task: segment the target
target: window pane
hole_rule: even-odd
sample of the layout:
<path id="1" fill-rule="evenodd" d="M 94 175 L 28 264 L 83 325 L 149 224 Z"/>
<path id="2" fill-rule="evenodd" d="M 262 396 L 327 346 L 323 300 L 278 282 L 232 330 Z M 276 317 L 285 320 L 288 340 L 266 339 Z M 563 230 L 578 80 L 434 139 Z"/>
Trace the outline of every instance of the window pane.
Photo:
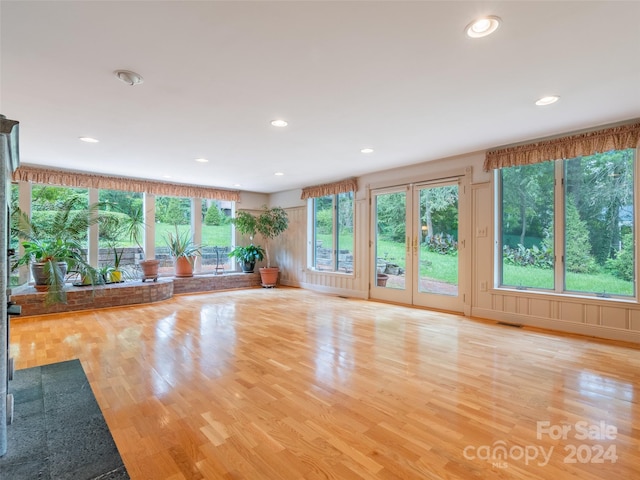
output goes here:
<path id="1" fill-rule="evenodd" d="M 41 230 L 51 230 L 53 220 L 61 205 L 72 198 L 77 197 L 79 201 L 75 204 L 78 209 L 84 209 L 88 208 L 88 190 L 86 189 L 38 185 L 33 185 L 32 189 L 31 214 L 32 222 Z M 77 237 L 87 248 L 88 230 L 79 232 Z"/>
<path id="2" fill-rule="evenodd" d="M 419 253 L 418 292 L 458 296 L 458 198 L 459 190 L 458 185 L 445 185 L 447 186 L 423 187 L 419 190 L 419 202 L 420 214 L 418 227 L 422 235 Z"/>
<path id="3" fill-rule="evenodd" d="M 172 275 L 174 272 L 173 261 L 170 255 L 166 240 L 169 232 L 175 233 L 176 227 L 179 233 L 186 231 L 191 232 L 191 198 L 163 196 L 156 196 L 156 202 L 155 248 L 155 258 L 160 261 L 159 272 L 162 275 Z"/>
<path id="4" fill-rule="evenodd" d="M 140 222 L 143 214 L 143 202 L 142 193 L 135 193 L 116 190 L 100 190 L 98 194 L 101 203 L 100 207 L 102 220 L 99 229 L 99 248 L 98 267 L 109 266 L 115 267 L 115 256 L 116 250 L 120 258 L 118 270 L 127 271 L 134 279 L 137 260 L 141 259 L 142 245 L 138 245 L 132 233 L 136 219 Z M 142 244 L 143 230 L 139 226 L 138 241 Z"/>
<path id="5" fill-rule="evenodd" d="M 202 199 L 202 213 L 203 217 L 202 228 L 202 249 L 201 264 L 203 273 L 216 273 L 216 267 L 218 272 L 225 271 L 232 271 L 236 269 L 236 262 L 230 261 L 228 255 L 232 247 L 232 225 L 230 219 L 232 215 L 233 203 L 229 201 L 220 201 L 216 200 Z"/>
<path id="6" fill-rule="evenodd" d="M 406 206 L 407 196 L 406 191 L 380 194 L 375 196 L 375 238 L 376 274 L 384 275 L 384 280 L 375 280 L 377 285 L 402 290 L 406 289 L 406 279 L 404 273 L 406 269 L 406 254 L 407 250 L 406 227 Z M 389 267 L 394 267 L 394 273 L 388 274 Z"/>
<path id="7" fill-rule="evenodd" d="M 502 285 L 520 288 L 533 288 L 554 289 L 554 272 L 553 268 L 554 250 L 553 242 L 554 194 L 554 162 L 545 162 L 539 164 L 506 168 L 501 170 L 502 199 L 501 220 Z"/>
<path id="8" fill-rule="evenodd" d="M 51 232 L 56 230 L 54 219 L 64 202 L 76 199 L 74 203 L 74 210 L 70 211 L 69 221 L 65 222 L 67 233 L 73 231 L 72 238 L 81 244 L 83 251 L 83 256 L 86 261 L 87 257 L 88 247 L 88 229 L 69 228 L 68 226 L 73 224 L 73 219 L 74 211 L 87 209 L 89 205 L 87 189 L 42 185 L 33 185 L 31 191 L 32 195 L 31 200 L 31 220 L 35 227 L 42 231 L 47 231 Z M 69 275 L 71 282 L 76 278 L 71 275 Z"/>
<path id="9" fill-rule="evenodd" d="M 333 249 L 334 251 L 333 236 L 334 229 L 333 206 L 333 195 L 313 199 L 314 213 L 314 266 L 317 270 L 330 271 L 334 270 Z"/>
<path id="10" fill-rule="evenodd" d="M 337 195 L 337 221 L 338 257 L 337 270 L 342 272 L 349 273 L 353 272 L 353 260 L 354 230 L 353 219 L 354 213 L 353 192 L 350 192 Z"/>
<path id="11" fill-rule="evenodd" d="M 595 293 L 602 296 L 634 294 L 634 203 L 633 199 L 634 183 L 634 148 L 572 159 L 565 162 L 565 290 Z"/>

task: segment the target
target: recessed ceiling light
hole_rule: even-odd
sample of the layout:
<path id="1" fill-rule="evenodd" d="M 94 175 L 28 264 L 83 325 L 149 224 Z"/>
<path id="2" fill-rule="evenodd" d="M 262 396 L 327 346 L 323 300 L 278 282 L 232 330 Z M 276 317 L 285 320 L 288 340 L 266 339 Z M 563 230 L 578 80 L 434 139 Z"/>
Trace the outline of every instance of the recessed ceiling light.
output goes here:
<path id="1" fill-rule="evenodd" d="M 96 139 L 91 137 L 87 137 L 83 136 L 84 137 L 79 137 L 79 141 L 80 140 L 87 143 L 97 143 L 100 141 Z"/>
<path id="2" fill-rule="evenodd" d="M 163 175 L 163 178 L 169 179 L 172 178 L 171 175 Z"/>
<path id="3" fill-rule="evenodd" d="M 232 185 L 235 187 L 241 187 L 241 184 L 237 183 Z"/>
<path id="4" fill-rule="evenodd" d="M 496 31 L 499 26 L 501 21 L 499 17 L 495 16 L 487 16 L 480 18 L 473 21 L 465 27 L 465 34 L 471 38 L 479 38 L 487 36 L 491 34 Z"/>
<path id="5" fill-rule="evenodd" d="M 203 163 L 207 163 L 208 161 L 208 159 L 204 158 L 196 158 L 195 161 L 198 162 Z"/>
<path id="6" fill-rule="evenodd" d="M 364 148 L 360 150 L 362 152 L 360 153 L 366 154 L 373 153 L 374 150 L 371 148 Z"/>
<path id="7" fill-rule="evenodd" d="M 557 102 L 558 101 L 560 97 L 555 95 L 551 95 L 553 96 L 546 96 L 539 99 L 534 103 L 538 106 L 545 106 L 550 105 Z"/>
<path id="8" fill-rule="evenodd" d="M 127 84 L 131 86 L 139 85 L 144 81 L 142 76 L 134 72 L 127 70 L 116 70 L 114 73 L 118 79 Z"/>
<path id="9" fill-rule="evenodd" d="M 273 174 L 276 176 L 282 176 L 285 174 L 282 172 L 277 172 Z"/>
<path id="10" fill-rule="evenodd" d="M 284 120 L 278 119 L 271 121 L 271 125 L 277 127 L 284 127 L 288 125 L 288 122 Z"/>

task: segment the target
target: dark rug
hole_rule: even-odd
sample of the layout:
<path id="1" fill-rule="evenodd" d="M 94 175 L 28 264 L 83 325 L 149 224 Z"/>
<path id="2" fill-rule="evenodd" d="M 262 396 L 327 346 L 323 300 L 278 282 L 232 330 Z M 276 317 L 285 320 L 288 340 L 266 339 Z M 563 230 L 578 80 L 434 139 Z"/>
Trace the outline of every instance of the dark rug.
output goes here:
<path id="1" fill-rule="evenodd" d="M 8 439 L 6 456 L 0 457 L 0 479 L 15 480 L 97 480 L 121 480 L 130 478 L 107 426 L 79 361 L 73 360 L 44 366 L 15 371 L 13 380 L 9 384 L 9 391 L 14 397 L 14 419 L 7 432 Z"/>

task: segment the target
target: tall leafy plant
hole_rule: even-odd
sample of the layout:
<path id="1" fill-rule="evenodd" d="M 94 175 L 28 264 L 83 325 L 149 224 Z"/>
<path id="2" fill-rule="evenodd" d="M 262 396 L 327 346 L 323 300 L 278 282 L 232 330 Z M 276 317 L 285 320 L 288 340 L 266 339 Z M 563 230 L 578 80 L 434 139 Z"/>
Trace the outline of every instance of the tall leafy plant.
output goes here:
<path id="1" fill-rule="evenodd" d="M 268 208 L 265 204 L 261 212 L 255 215 L 246 211 L 240 211 L 232 221 L 235 225 L 237 230 L 244 235 L 248 235 L 252 241 L 256 234 L 260 234 L 267 243 L 264 249 L 267 262 L 266 268 L 271 268 L 270 256 L 268 245 L 270 241 L 276 238 L 288 228 L 288 217 L 286 211 L 280 207 L 276 207 Z"/>

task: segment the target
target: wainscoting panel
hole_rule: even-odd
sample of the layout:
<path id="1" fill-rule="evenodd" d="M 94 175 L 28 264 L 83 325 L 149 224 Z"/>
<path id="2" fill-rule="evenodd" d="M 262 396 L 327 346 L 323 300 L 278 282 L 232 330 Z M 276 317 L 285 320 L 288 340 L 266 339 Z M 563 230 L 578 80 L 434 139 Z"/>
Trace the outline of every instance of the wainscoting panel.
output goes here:
<path id="1" fill-rule="evenodd" d="M 539 299 L 535 298 L 533 299 L 529 299 L 529 312 L 526 312 L 530 315 L 546 318 L 551 316 L 551 305 L 548 299 Z"/>
<path id="2" fill-rule="evenodd" d="M 560 319 L 566 321 L 570 321 L 580 323 L 584 323 L 584 304 L 560 303 Z"/>
<path id="3" fill-rule="evenodd" d="M 279 238 L 274 241 L 272 248 L 275 254 L 273 264 L 280 268 L 280 283 L 284 285 L 300 287 L 302 278 L 301 277 L 305 267 L 306 251 L 306 206 L 290 208 L 285 209 L 289 219 L 289 227 Z"/>
<path id="4" fill-rule="evenodd" d="M 627 309 L 621 308 L 603 306 L 601 309 L 602 313 L 601 320 L 601 325 L 617 328 L 624 329 L 628 329 L 628 323 L 627 318 L 629 313 Z"/>
<path id="5" fill-rule="evenodd" d="M 630 313 L 630 330 L 635 331 L 640 331 L 640 311 L 638 310 L 632 310 Z"/>
<path id="6" fill-rule="evenodd" d="M 594 298 L 575 298 L 507 290 L 491 290 L 491 310 L 475 306 L 472 310 L 472 316 L 494 320 L 599 337 L 640 343 L 640 306 L 627 302 L 612 300 L 613 304 L 606 300 Z"/>
<path id="7" fill-rule="evenodd" d="M 278 241 L 277 252 L 277 264 L 282 268 L 280 282 L 284 285 L 301 287 L 330 294 L 362 298 L 366 298 L 368 294 L 368 273 L 367 260 L 368 248 L 365 235 L 358 235 L 357 232 L 366 232 L 368 228 L 366 204 L 366 200 L 356 200 L 355 224 L 356 236 L 355 235 L 356 250 L 359 254 L 354 260 L 354 270 L 352 274 L 320 272 L 307 268 L 307 253 L 309 240 L 307 233 L 307 207 L 286 208 L 290 224 L 287 230 Z"/>

